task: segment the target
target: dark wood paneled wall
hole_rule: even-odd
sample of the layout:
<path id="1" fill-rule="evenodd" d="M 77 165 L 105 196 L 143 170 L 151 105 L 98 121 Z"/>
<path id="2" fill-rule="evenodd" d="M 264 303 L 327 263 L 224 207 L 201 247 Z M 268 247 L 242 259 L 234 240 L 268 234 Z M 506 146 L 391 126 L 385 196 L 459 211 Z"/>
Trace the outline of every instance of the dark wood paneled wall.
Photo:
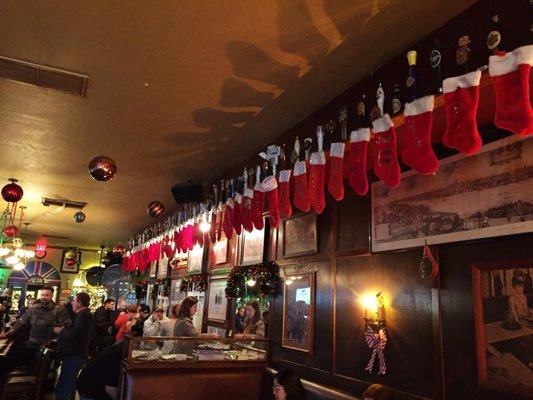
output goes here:
<path id="1" fill-rule="evenodd" d="M 313 354 L 282 348 L 281 343 L 283 296 L 278 294 L 273 303 L 271 317 L 272 358 L 274 366 L 291 368 L 303 377 L 359 394 L 372 382 L 385 383 L 396 390 L 396 398 L 426 398 L 454 400 L 479 399 L 497 400 L 510 398 L 500 393 L 478 389 L 476 374 L 475 344 L 470 265 L 474 262 L 490 261 L 531 256 L 533 247 L 533 234 L 441 245 L 434 248 L 440 260 L 442 289 L 421 279 L 417 273 L 422 249 L 375 254 L 370 253 L 369 227 L 370 223 L 370 196 L 356 197 L 346 184 L 346 199 L 335 203 L 329 196 L 327 209 L 317 218 L 319 245 L 319 254 L 292 259 L 281 259 L 282 228 L 270 233 L 270 259 L 276 259 L 287 272 L 316 272 L 316 309 Z M 444 77 L 461 73 L 454 63 L 458 37 L 468 34 L 472 40 L 471 70 L 487 63 L 489 54 L 485 44 L 493 14 L 500 15 L 503 34 L 503 49 L 508 50 L 531 43 L 530 22 L 531 5 L 528 0 L 491 1 L 482 0 L 413 46 L 419 53 L 421 84 L 421 93 L 430 93 L 430 70 L 426 59 L 433 45 L 435 38 L 439 38 L 444 51 Z M 347 104 L 351 109 L 350 130 L 356 127 L 353 120 L 353 109 L 363 92 L 373 99 L 378 82 L 382 82 L 385 91 L 390 95 L 394 84 L 403 83 L 407 74 L 405 54 L 408 49 L 398 49 L 398 54 L 371 76 L 359 82 L 280 137 L 275 143 L 292 145 L 295 136 L 312 135 L 316 126 L 337 118 L 338 109 Z M 363 340 L 363 311 L 356 301 L 357 294 L 378 289 L 384 291 L 390 302 L 387 312 L 387 327 L 389 338 L 386 354 L 388 371 L 386 376 L 371 375 L 364 371 L 370 353 Z M 245 165 L 250 167 L 259 162 L 254 154 L 249 159 L 228 171 L 224 176 L 237 176 Z M 487 126 L 483 135 L 485 143 L 505 135 Z M 449 156 L 453 151 L 436 146 L 439 158 Z"/>

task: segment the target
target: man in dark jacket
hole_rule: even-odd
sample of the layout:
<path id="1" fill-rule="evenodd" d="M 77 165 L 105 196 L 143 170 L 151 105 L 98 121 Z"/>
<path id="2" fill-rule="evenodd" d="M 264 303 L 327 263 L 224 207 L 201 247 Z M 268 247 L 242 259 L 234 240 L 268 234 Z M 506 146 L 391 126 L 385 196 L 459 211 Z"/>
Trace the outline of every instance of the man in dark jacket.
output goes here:
<path id="1" fill-rule="evenodd" d="M 113 330 L 112 314 L 114 310 L 115 303 L 113 299 L 107 299 L 102 306 L 97 309 L 94 314 L 93 323 L 94 340 L 93 347 L 93 356 L 108 346 L 113 344 L 115 340 L 115 336 Z"/>
<path id="2" fill-rule="evenodd" d="M 58 355 L 62 362 L 61 371 L 56 388 L 56 400 L 71 400 L 75 393 L 75 383 L 78 373 L 86 362 L 88 355 L 91 336 L 92 319 L 92 315 L 88 307 L 90 302 L 90 298 L 88 294 L 84 292 L 79 292 L 74 298 L 72 304 L 75 315 L 73 325 L 69 328 L 56 327 L 54 330 L 58 335 Z"/>
<path id="3" fill-rule="evenodd" d="M 150 306 L 144 304 L 140 306 L 140 315 L 139 317 L 132 326 L 131 329 L 133 336 L 137 336 L 142 337 L 143 335 L 143 329 L 145 321 L 150 317 L 151 313 L 151 311 Z"/>
<path id="4" fill-rule="evenodd" d="M 70 327 L 71 321 L 67 313 L 64 308 L 55 304 L 52 299 L 53 297 L 54 289 L 50 287 L 45 287 L 41 290 L 40 301 L 26 312 L 22 317 L 15 321 L 12 327 L 9 331 L 0 334 L 0 338 L 15 339 L 29 327 L 29 340 L 14 346 L 8 357 L 0 359 L 0 379 L 4 378 L 7 373 L 17 365 L 29 363 L 34 360 L 41 346 L 46 344 L 56 337 L 54 330 L 54 326 L 59 326 Z"/>

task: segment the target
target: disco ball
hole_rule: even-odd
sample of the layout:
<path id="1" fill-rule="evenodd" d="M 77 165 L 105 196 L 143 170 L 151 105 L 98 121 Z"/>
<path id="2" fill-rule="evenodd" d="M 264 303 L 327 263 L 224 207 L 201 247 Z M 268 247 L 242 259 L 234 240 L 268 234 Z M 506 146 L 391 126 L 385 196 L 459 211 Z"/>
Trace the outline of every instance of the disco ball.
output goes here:
<path id="1" fill-rule="evenodd" d="M 23 196 L 23 191 L 22 187 L 15 183 L 18 180 L 10 178 L 11 183 L 5 185 L 2 189 L 1 193 L 4 200 L 8 202 L 15 203 L 21 200 Z"/>
<path id="2" fill-rule="evenodd" d="M 104 154 L 96 157 L 91 160 L 88 166 L 89 172 L 90 174 L 95 180 L 103 182 L 107 181 L 113 178 L 117 170 L 117 167 L 115 163 L 111 158 Z"/>
<path id="3" fill-rule="evenodd" d="M 81 212 L 83 211 L 79 211 L 75 213 L 73 217 L 75 222 L 77 223 L 81 223 L 85 221 L 86 217 L 85 213 Z"/>
<path id="4" fill-rule="evenodd" d="M 156 218 L 163 213 L 164 213 L 165 209 L 163 204 L 161 202 L 157 201 L 151 201 L 147 207 L 147 212 L 150 217 L 155 218 Z"/>
<path id="5" fill-rule="evenodd" d="M 4 228 L 3 233 L 9 238 L 11 238 L 18 235 L 19 234 L 19 230 L 16 226 L 12 225 L 11 225 Z"/>
<path id="6" fill-rule="evenodd" d="M 126 251 L 126 250 L 124 246 L 120 244 L 116 244 L 113 249 L 112 252 L 121 256 L 125 256 L 124 255 Z"/>

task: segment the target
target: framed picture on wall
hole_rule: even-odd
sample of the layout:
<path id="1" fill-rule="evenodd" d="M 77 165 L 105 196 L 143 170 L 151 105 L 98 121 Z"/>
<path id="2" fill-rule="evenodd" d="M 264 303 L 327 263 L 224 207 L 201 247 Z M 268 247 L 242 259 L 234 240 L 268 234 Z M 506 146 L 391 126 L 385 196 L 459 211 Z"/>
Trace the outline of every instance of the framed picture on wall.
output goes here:
<path id="1" fill-rule="evenodd" d="M 411 170 L 402 174 L 401 185 L 391 189 L 381 181 L 372 183 L 371 190 L 372 214 L 371 228 L 372 248 L 373 252 L 421 246 L 426 242 L 436 244 L 507 235 L 533 231 L 533 220 L 529 206 L 533 203 L 533 175 L 529 172 L 530 162 L 533 158 L 533 141 L 514 135 L 485 145 L 478 154 L 470 156 L 460 154 L 441 160 L 439 169 L 435 175 L 423 176 Z"/>
<path id="2" fill-rule="evenodd" d="M 296 216 L 283 221 L 283 258 L 288 258 L 318 253 L 316 214 L 312 214 L 305 214 Z"/>
<path id="3" fill-rule="evenodd" d="M 248 265 L 260 263 L 263 261 L 264 248 L 265 240 L 265 229 L 259 230 L 255 229 L 251 232 L 243 231 L 239 238 L 240 242 L 240 260 L 239 265 Z"/>
<path id="4" fill-rule="evenodd" d="M 516 395 L 529 396 L 533 393 L 533 371 L 531 367 L 531 356 L 533 352 L 533 259 L 526 259 L 477 264 L 472 266 L 472 273 L 478 380 L 480 386 Z"/>
<path id="5" fill-rule="evenodd" d="M 68 248 L 63 250 L 61 266 L 60 271 L 62 273 L 78 273 L 79 269 L 79 265 L 81 264 L 81 253 L 78 249 L 74 248 Z"/>
<path id="6" fill-rule="evenodd" d="M 286 348 L 312 353 L 313 345 L 314 314 L 315 304 L 315 272 L 295 275 L 286 275 L 284 283 L 283 322 L 282 327 L 282 346 Z"/>
<path id="7" fill-rule="evenodd" d="M 218 241 L 213 244 L 213 249 L 214 263 L 215 265 L 226 264 L 228 260 L 228 242 L 227 238 L 223 235 Z"/>
<path id="8" fill-rule="evenodd" d="M 226 297 L 225 290 L 227 285 L 227 281 L 225 276 L 221 276 L 219 277 L 212 277 L 210 281 L 209 287 L 208 306 L 208 319 L 215 321 L 226 321 L 227 311 L 228 302 Z"/>
<path id="9" fill-rule="evenodd" d="M 203 259 L 204 249 L 201 245 L 196 244 L 193 249 L 188 252 L 188 260 L 187 267 L 188 273 L 194 273 L 201 272 Z"/>

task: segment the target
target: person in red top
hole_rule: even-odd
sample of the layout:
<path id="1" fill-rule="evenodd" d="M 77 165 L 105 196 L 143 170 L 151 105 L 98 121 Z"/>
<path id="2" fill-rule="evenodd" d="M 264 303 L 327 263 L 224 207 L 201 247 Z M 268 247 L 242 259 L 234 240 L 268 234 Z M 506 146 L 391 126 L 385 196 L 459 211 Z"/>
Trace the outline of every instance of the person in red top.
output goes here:
<path id="1" fill-rule="evenodd" d="M 126 312 L 121 313 L 117 318 L 115 322 L 115 326 L 117 330 L 116 338 L 116 342 L 123 341 L 125 333 L 129 331 L 131 327 L 135 322 L 136 318 L 138 318 L 137 309 L 137 305 L 133 304 L 129 304 L 127 307 Z"/>

